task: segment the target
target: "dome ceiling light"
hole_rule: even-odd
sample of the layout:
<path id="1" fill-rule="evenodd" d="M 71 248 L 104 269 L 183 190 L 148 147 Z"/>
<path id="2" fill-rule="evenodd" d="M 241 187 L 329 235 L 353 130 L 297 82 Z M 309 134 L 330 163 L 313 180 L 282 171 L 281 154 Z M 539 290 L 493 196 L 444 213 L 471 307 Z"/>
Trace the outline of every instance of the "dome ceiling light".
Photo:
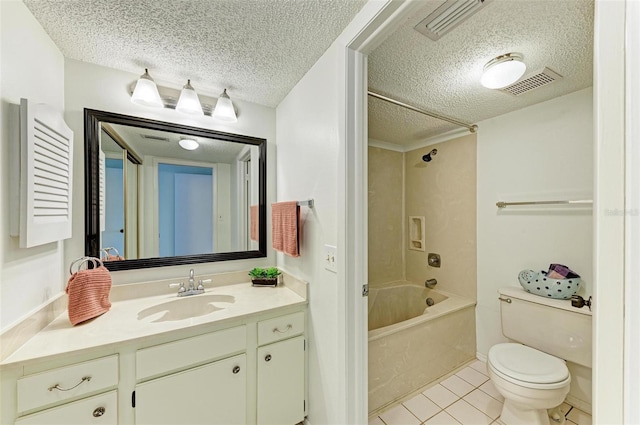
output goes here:
<path id="1" fill-rule="evenodd" d="M 488 62 L 484 67 L 483 74 L 480 81 L 483 86 L 490 89 L 499 89 L 511 85 L 520 79 L 526 70 L 526 65 L 523 61 L 523 55 L 519 53 L 506 53 L 495 58 Z"/>

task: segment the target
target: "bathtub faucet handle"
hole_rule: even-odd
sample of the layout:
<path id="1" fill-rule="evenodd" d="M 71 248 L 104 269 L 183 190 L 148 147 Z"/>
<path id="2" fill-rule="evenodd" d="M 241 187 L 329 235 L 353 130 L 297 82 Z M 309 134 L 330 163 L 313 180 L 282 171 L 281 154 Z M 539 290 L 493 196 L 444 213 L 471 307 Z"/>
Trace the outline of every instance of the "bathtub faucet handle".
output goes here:
<path id="1" fill-rule="evenodd" d="M 437 284 L 437 280 L 433 278 L 431 279 L 427 279 L 425 282 L 425 287 L 430 288 L 428 289 L 433 289 Z"/>

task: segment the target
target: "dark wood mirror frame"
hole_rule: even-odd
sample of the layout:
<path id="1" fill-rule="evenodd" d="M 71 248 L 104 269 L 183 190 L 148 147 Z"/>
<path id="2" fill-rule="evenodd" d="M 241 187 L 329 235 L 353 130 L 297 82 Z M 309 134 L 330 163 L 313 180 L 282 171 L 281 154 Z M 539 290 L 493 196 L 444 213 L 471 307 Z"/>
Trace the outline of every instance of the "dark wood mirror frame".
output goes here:
<path id="1" fill-rule="evenodd" d="M 165 122 L 85 108 L 84 113 L 85 150 L 85 255 L 100 257 L 99 202 L 99 145 L 100 123 L 104 122 L 157 130 L 175 132 L 185 135 L 189 135 L 257 146 L 259 147 L 259 250 L 203 254 L 169 257 L 160 257 L 104 262 L 106 268 L 113 271 L 192 264 L 266 257 L 267 238 L 266 233 L 266 139 L 252 137 Z"/>

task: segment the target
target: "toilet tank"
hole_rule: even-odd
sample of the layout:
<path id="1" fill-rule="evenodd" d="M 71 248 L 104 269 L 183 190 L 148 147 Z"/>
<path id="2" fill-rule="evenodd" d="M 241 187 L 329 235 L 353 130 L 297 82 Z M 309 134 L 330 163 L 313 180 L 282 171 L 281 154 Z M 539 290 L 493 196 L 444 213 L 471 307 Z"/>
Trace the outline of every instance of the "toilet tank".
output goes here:
<path id="1" fill-rule="evenodd" d="M 565 360 L 592 368 L 592 315 L 588 307 L 576 308 L 571 306 L 570 300 L 563 300 L 549 299 L 529 293 L 520 288 L 514 287 L 506 287 L 499 290 L 502 330 L 503 335 L 508 338 Z"/>

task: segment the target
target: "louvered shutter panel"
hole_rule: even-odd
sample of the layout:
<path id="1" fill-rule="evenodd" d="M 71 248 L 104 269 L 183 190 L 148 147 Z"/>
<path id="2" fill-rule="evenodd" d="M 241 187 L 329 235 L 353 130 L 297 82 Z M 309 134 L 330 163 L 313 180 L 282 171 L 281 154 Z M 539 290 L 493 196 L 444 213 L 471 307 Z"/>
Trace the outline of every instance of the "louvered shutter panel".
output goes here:
<path id="1" fill-rule="evenodd" d="M 35 104 L 25 99 L 21 99 L 20 110 L 20 195 L 20 247 L 26 248 L 70 238 L 72 234 L 72 189 L 73 133 L 64 121 L 62 115 L 52 107 L 44 104 Z"/>

